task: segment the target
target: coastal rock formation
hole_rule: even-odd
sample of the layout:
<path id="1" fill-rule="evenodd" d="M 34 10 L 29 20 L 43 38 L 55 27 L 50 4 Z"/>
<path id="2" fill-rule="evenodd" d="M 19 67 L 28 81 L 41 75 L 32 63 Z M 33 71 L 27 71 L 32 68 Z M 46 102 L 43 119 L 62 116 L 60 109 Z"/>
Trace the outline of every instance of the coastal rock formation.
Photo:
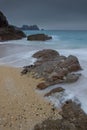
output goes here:
<path id="1" fill-rule="evenodd" d="M 6 18 L 2 12 L 0 10 L 0 28 L 3 27 L 7 27 L 8 26 L 8 22 Z"/>
<path id="2" fill-rule="evenodd" d="M 26 37 L 26 36 L 22 31 L 17 28 L 13 27 L 15 26 L 9 25 L 9 24 L 6 18 L 2 12 L 0 10 L 0 41 L 13 40 L 20 39 L 24 37 Z"/>
<path id="3" fill-rule="evenodd" d="M 29 35 L 27 38 L 27 40 L 34 41 L 44 41 L 52 39 L 53 38 L 49 36 L 44 34 L 36 34 L 32 35 Z"/>
<path id="4" fill-rule="evenodd" d="M 23 69 L 22 74 L 25 74 L 29 72 L 33 72 L 33 77 L 38 78 L 44 78 L 45 81 L 37 85 L 37 88 L 40 89 L 44 89 L 48 87 L 49 86 L 54 85 L 60 83 L 70 83 L 74 82 L 78 80 L 81 74 L 77 74 L 77 73 L 75 74 L 74 72 L 81 70 L 81 67 L 77 58 L 77 57 L 71 55 L 67 57 L 63 56 L 60 55 L 57 51 L 49 49 L 47 49 L 40 51 L 36 52 L 33 56 L 35 58 L 37 58 L 37 60 L 32 67 L 28 66 L 27 66 Z"/>
<path id="5" fill-rule="evenodd" d="M 27 26 L 29 25 L 24 25 L 19 29 L 24 30 L 39 30 L 39 27 L 36 25 Z"/>
<path id="6" fill-rule="evenodd" d="M 40 61 L 47 61 L 52 59 L 52 60 L 58 56 L 59 56 L 59 53 L 57 51 L 49 49 L 45 49 L 40 51 L 39 51 L 34 54 L 33 55 L 34 58 L 37 58 L 37 60 L 40 59 Z"/>
<path id="7" fill-rule="evenodd" d="M 73 103 L 70 99 L 70 101 L 67 101 L 66 104 L 63 105 L 62 110 L 60 113 L 62 117 L 63 118 L 54 120 L 50 118 L 44 121 L 40 124 L 37 124 L 34 128 L 33 130 L 86 130 L 87 128 L 87 116 L 80 107 L 80 105 L 79 105 L 74 102 Z"/>

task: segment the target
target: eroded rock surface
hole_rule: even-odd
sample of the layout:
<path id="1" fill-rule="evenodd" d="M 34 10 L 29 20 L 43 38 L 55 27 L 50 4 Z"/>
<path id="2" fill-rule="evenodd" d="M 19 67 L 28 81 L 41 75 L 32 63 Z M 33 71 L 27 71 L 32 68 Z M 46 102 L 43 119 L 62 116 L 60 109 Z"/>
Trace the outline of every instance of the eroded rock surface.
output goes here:
<path id="1" fill-rule="evenodd" d="M 60 83 L 69 83 L 76 82 L 79 78 L 81 74 L 74 73 L 76 72 L 82 69 L 81 68 L 81 67 L 78 60 L 76 56 L 71 55 L 67 57 L 63 56 L 60 55 L 57 51 L 49 49 L 44 49 L 46 50 L 42 50 L 37 52 L 33 55 L 33 57 L 38 59 L 37 60 L 34 64 L 35 65 L 27 66 L 23 69 L 22 74 L 26 74 L 30 72 L 34 73 L 33 74 L 33 77 L 36 78 L 44 78 L 45 81 L 41 83 L 38 85 L 37 86 L 38 89 L 44 89 L 51 85 L 54 85 Z"/>
<path id="2" fill-rule="evenodd" d="M 3 41 L 11 40 L 15 40 L 20 39 L 26 37 L 26 35 L 20 30 L 12 25 L 9 25 L 8 21 L 4 14 L 0 11 L 0 39 L 1 43 Z"/>

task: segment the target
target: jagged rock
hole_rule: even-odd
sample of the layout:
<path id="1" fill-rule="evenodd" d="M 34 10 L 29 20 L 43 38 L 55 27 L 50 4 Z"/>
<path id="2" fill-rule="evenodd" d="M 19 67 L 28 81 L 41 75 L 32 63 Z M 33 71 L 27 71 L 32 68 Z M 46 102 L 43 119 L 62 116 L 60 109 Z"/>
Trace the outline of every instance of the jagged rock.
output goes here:
<path id="1" fill-rule="evenodd" d="M 53 82 L 54 81 L 59 80 L 63 80 L 64 79 L 64 75 L 65 77 L 68 73 L 68 71 L 66 69 L 62 70 L 64 69 L 60 70 L 57 72 L 53 72 L 49 75 L 48 80 Z"/>
<path id="2" fill-rule="evenodd" d="M 9 25 L 7 20 L 3 13 L 0 11 L 0 28 L 3 27 L 7 27 Z"/>
<path id="3" fill-rule="evenodd" d="M 11 25 L 10 26 L 6 18 L 2 12 L 0 10 L 0 41 L 13 40 L 20 39 L 26 37 L 26 35 L 20 30 Z"/>
<path id="4" fill-rule="evenodd" d="M 38 74 L 38 77 L 43 78 L 44 78 L 45 82 L 45 85 L 41 84 L 41 86 L 40 87 L 36 87 L 38 88 L 42 87 L 43 89 L 49 86 L 54 85 L 60 83 L 69 83 L 77 81 L 81 75 L 82 74 L 75 74 L 74 72 L 82 69 L 77 58 L 77 57 L 71 55 L 67 57 L 63 56 L 60 55 L 57 51 L 50 49 L 44 49 L 46 50 L 42 50 L 37 52 L 32 56 L 35 58 L 37 58 L 37 62 L 36 60 L 34 64 L 35 67 L 33 69 L 29 69 L 28 72 L 32 72 L 33 70 L 34 74 L 34 77 L 38 78 L 37 77 Z"/>
<path id="5" fill-rule="evenodd" d="M 57 87 L 59 88 L 55 88 L 53 89 L 49 92 L 44 95 L 45 96 L 51 96 L 53 94 L 57 93 L 58 91 L 58 93 L 63 91 L 66 90 L 61 87 Z"/>
<path id="6" fill-rule="evenodd" d="M 71 72 L 81 70 L 81 67 L 78 60 L 76 56 L 70 55 L 69 55 L 65 61 L 61 63 L 61 65 L 59 66 L 69 68 L 67 69 Z"/>
<path id="7" fill-rule="evenodd" d="M 49 36 L 44 34 L 36 34 L 32 35 L 29 35 L 27 38 L 27 40 L 36 41 L 44 41 L 52 39 L 53 38 Z"/>

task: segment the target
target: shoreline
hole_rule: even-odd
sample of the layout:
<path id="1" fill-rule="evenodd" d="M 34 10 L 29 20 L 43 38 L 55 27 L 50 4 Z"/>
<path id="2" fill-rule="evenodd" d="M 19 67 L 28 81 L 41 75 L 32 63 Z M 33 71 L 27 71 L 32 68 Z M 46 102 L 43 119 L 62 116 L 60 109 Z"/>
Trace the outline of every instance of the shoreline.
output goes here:
<path id="1" fill-rule="evenodd" d="M 57 110 L 55 110 L 55 115 L 52 109 L 54 107 L 48 102 L 39 94 L 35 91 L 36 89 L 36 85 L 42 80 L 40 79 L 36 79 L 32 78 L 31 74 L 23 76 L 21 76 L 21 68 L 17 68 L 4 66 L 0 66 L 0 129 L 5 130 L 14 130 L 21 129 L 25 130 L 29 129 L 31 130 L 34 126 L 35 124 L 39 123 L 44 120 L 48 118 L 52 118 L 52 115 L 54 118 L 58 118 L 59 114 L 58 115 L 59 111 Z"/>

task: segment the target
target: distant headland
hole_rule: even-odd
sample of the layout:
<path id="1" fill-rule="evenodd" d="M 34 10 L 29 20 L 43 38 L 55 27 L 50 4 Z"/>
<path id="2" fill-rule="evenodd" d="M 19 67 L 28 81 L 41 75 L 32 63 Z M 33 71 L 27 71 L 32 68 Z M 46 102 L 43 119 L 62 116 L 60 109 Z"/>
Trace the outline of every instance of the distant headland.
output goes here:
<path id="1" fill-rule="evenodd" d="M 23 26 L 19 28 L 22 30 L 40 30 L 38 26 L 36 25 L 29 25 L 31 26 L 27 25 L 23 25 Z"/>

